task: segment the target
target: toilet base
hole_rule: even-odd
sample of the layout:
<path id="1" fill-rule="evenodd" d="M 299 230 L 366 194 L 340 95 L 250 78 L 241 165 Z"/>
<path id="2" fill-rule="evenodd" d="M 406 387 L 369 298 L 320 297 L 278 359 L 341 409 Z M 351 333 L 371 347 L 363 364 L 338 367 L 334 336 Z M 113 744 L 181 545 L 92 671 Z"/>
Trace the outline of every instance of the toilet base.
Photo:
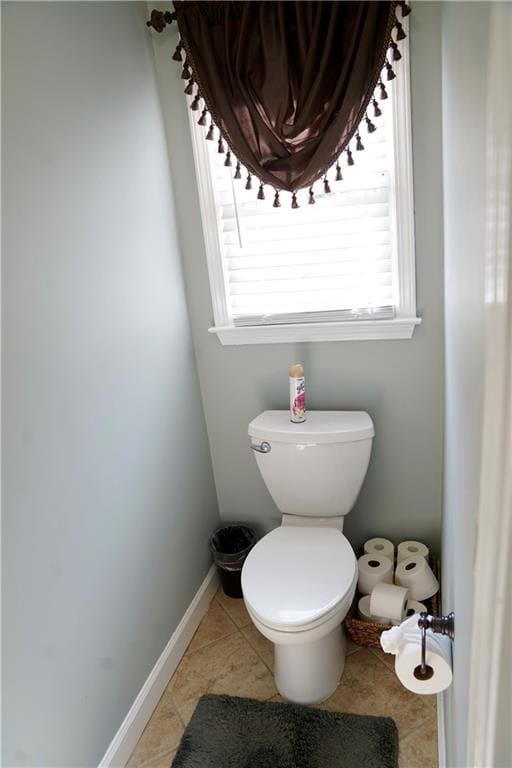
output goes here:
<path id="1" fill-rule="evenodd" d="M 317 704 L 328 698 L 335 690 L 340 680 L 345 665 L 346 643 L 344 628 L 339 623 L 330 633 L 321 638 L 308 643 L 292 645 L 274 644 L 274 673 L 276 686 L 280 694 L 289 701 L 300 704 Z"/>

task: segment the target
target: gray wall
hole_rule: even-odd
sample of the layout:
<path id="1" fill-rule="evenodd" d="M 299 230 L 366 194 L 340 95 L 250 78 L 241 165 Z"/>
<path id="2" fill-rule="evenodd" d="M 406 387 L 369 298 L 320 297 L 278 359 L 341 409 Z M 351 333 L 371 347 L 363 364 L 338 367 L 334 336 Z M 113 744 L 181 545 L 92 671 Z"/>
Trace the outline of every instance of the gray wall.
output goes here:
<path id="1" fill-rule="evenodd" d="M 443 322 L 440 34 L 440 9 L 437 3 L 416 3 L 412 21 L 412 84 L 416 217 L 418 311 L 424 320 L 412 340 L 222 347 L 216 336 L 208 334 L 212 313 L 188 122 L 179 67 L 169 59 L 174 40 L 167 34 L 155 39 L 170 136 L 171 165 L 178 189 L 177 207 L 191 317 L 221 513 L 223 518 L 258 522 L 263 530 L 278 524 L 279 514 L 267 491 L 248 448 L 247 425 L 252 418 L 266 408 L 286 408 L 288 396 L 287 369 L 292 362 L 301 361 L 306 367 L 308 401 L 310 409 L 367 409 L 375 420 L 376 432 L 373 456 L 359 501 L 346 522 L 346 532 L 355 546 L 371 535 L 386 535 L 397 540 L 407 537 L 421 538 L 439 549 L 441 527 Z"/>
<path id="2" fill-rule="evenodd" d="M 2 48 L 4 237 L 3 286 L 3 470 L 4 474 L 3 545 L 3 708 L 4 766 L 96 766 L 210 566 L 207 538 L 218 517 L 208 446 L 186 308 L 164 133 L 144 4 L 137 3 L 4 3 Z"/>
<path id="3" fill-rule="evenodd" d="M 443 3 L 443 94 L 445 302 L 446 350 L 445 366 L 446 414 L 443 543 L 443 611 L 455 610 L 457 619 L 457 636 L 454 645 L 454 684 L 446 693 L 447 766 L 465 766 L 470 649 L 473 593 L 471 589 L 479 492 L 481 427 L 484 350 L 485 165 L 486 149 L 485 122 L 489 3 L 473 2 Z"/>

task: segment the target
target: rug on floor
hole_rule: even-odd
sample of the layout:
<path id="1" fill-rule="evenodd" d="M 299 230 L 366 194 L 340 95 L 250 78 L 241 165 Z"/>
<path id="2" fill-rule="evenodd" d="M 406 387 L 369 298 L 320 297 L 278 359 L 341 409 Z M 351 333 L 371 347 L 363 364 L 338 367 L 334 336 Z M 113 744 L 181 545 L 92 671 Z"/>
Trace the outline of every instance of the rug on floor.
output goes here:
<path id="1" fill-rule="evenodd" d="M 208 694 L 201 698 L 185 731 L 171 768 L 398 768 L 398 737 L 396 725 L 391 718 L 336 713 L 299 705 L 257 701 L 252 699 Z"/>

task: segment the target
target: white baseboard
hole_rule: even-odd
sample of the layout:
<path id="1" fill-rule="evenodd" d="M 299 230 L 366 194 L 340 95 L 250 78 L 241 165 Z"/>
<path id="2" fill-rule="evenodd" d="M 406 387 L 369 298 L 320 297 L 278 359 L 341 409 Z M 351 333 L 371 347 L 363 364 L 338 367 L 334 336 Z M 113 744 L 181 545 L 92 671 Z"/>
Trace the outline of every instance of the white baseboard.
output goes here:
<path id="1" fill-rule="evenodd" d="M 218 575 L 213 564 L 191 603 L 149 675 L 99 764 L 99 768 L 124 768 L 156 706 L 186 650 L 200 622 L 206 613 L 218 586 Z"/>
<path id="2" fill-rule="evenodd" d="M 437 696 L 437 727 L 438 749 L 438 768 L 446 768 L 446 739 L 444 709 L 445 698 L 443 693 L 439 693 Z"/>

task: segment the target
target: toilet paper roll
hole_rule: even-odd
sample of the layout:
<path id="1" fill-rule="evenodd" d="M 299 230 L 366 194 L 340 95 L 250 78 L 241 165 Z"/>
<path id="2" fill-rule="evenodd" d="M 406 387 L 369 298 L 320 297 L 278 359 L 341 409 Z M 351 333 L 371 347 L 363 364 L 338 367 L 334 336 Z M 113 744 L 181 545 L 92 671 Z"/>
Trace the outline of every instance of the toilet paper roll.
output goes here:
<path id="1" fill-rule="evenodd" d="M 418 634 L 417 638 L 412 639 L 402 645 L 395 659 L 395 671 L 402 684 L 413 693 L 422 694 L 435 694 L 444 690 L 452 683 L 451 648 L 451 642 L 447 636 L 433 636 L 428 630 L 426 641 L 426 661 L 428 678 L 421 678 L 421 648 L 420 631 L 418 627 Z"/>
<path id="2" fill-rule="evenodd" d="M 379 554 L 389 558 L 394 563 L 394 546 L 392 542 L 384 538 L 375 537 L 366 541 L 364 545 L 364 552 L 367 554 Z"/>
<path id="3" fill-rule="evenodd" d="M 427 612 L 426 606 L 422 603 L 416 600 L 408 599 L 406 605 L 406 617 L 410 617 L 412 615 L 416 613 Z"/>
<path id="4" fill-rule="evenodd" d="M 386 557 L 382 555 L 371 554 L 365 554 L 358 559 L 358 569 L 359 573 L 358 582 L 358 588 L 361 593 L 369 595 L 376 584 L 383 581 L 389 583 L 393 583 L 393 563 Z"/>
<path id="5" fill-rule="evenodd" d="M 375 622 L 383 624 L 388 625 L 392 623 L 390 619 L 385 617 L 375 616 L 371 614 L 370 607 L 370 595 L 365 595 L 359 599 L 358 604 L 358 616 L 362 621 L 371 622 Z"/>
<path id="6" fill-rule="evenodd" d="M 386 616 L 390 618 L 391 622 L 401 622 L 405 618 L 406 606 L 408 595 L 408 588 L 387 583 L 378 583 L 372 590 L 370 598 L 370 611 L 372 615 Z"/>
<path id="7" fill-rule="evenodd" d="M 397 564 L 408 558 L 416 556 L 421 556 L 428 560 L 429 550 L 422 542 L 411 540 L 409 541 L 404 541 L 399 544 L 397 548 Z"/>
<path id="8" fill-rule="evenodd" d="M 409 598 L 420 601 L 431 597 L 439 590 L 439 584 L 430 567 L 423 556 L 414 556 L 407 559 L 398 564 L 395 573 L 395 583 L 400 586 L 407 587 L 409 590 Z"/>

